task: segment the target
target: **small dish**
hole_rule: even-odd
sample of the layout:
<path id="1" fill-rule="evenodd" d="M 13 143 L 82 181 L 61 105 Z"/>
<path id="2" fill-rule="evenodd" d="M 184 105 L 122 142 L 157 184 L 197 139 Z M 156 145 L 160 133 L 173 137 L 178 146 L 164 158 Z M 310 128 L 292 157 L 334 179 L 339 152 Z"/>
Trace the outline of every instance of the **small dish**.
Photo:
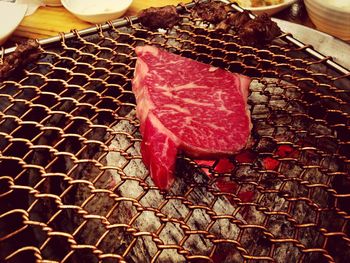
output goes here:
<path id="1" fill-rule="evenodd" d="M 323 0 L 304 0 L 306 9 L 311 20 L 315 25 L 318 30 L 322 31 L 337 37 L 346 41 L 350 41 L 350 5 L 349 0 L 336 0 L 331 0 L 327 1 Z"/>
<path id="2" fill-rule="evenodd" d="M 0 1 L 0 45 L 2 45 L 15 30 L 19 25 L 24 17 L 27 9 L 27 5 L 25 4 L 18 4 L 7 2 Z"/>
<path id="3" fill-rule="evenodd" d="M 259 15 L 263 13 L 266 13 L 271 16 L 285 9 L 297 1 L 298 0 L 284 0 L 282 3 L 273 5 L 257 7 L 246 7 L 242 6 L 244 9 L 249 10 L 256 15 Z"/>
<path id="4" fill-rule="evenodd" d="M 133 0 L 61 0 L 63 6 L 70 12 L 82 20 L 92 23 L 102 23 L 107 21 L 116 19 L 122 16 L 127 10 L 131 4 Z"/>

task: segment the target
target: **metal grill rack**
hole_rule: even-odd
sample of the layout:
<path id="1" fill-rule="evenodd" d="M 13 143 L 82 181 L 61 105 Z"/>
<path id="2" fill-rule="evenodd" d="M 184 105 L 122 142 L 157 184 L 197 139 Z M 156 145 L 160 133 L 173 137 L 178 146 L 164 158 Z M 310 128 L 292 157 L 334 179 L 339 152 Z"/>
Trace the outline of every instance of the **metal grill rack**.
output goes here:
<path id="1" fill-rule="evenodd" d="M 349 165 L 350 149 L 349 115 L 350 111 L 350 83 L 348 71 L 306 46 L 301 46 L 286 34 L 262 49 L 243 45 L 234 33 L 219 33 L 209 24 L 191 16 L 192 4 L 182 7 L 182 20 L 179 25 L 165 32 L 147 30 L 137 23 L 137 18 L 126 19 L 80 32 L 76 31 L 50 40 L 41 41 L 42 54 L 39 60 L 26 66 L 0 83 L 0 260 L 11 262 L 168 262 L 345 262 L 350 256 L 350 189 Z M 227 160 L 231 169 L 220 169 L 221 160 L 200 161 L 179 155 L 176 182 L 169 192 L 161 192 L 154 185 L 142 162 L 139 147 L 142 139 L 138 130 L 139 124 L 135 114 L 135 101 L 131 86 L 135 62 L 134 46 L 150 44 L 206 63 L 250 76 L 254 79 L 249 100 L 253 124 L 251 148 Z M 234 4 L 231 12 L 241 11 Z"/>

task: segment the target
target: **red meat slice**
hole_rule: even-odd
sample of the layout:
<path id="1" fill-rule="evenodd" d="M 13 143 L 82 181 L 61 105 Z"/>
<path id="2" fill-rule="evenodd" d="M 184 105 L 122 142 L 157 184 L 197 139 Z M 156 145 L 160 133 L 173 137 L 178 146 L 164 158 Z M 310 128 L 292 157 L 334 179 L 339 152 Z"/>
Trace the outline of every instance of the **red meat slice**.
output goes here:
<path id="1" fill-rule="evenodd" d="M 144 139 L 141 148 L 142 156 L 145 164 L 150 170 L 151 176 L 157 186 L 162 189 L 168 189 L 173 181 L 174 167 L 177 153 L 181 150 L 191 157 L 198 158 L 216 158 L 234 154 L 246 146 L 251 130 L 250 114 L 247 108 L 247 101 L 250 78 L 233 73 L 161 50 L 151 46 L 136 47 L 137 61 L 133 83 L 133 91 L 136 97 L 137 107 L 136 106 L 137 115 L 140 121 L 140 129 Z"/>

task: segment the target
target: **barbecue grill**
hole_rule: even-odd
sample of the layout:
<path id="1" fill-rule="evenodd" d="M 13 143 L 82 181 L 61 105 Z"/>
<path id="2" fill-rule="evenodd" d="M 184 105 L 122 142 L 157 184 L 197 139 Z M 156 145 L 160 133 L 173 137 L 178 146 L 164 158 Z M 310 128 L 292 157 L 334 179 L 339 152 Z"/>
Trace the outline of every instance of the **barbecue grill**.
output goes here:
<path id="1" fill-rule="evenodd" d="M 0 83 L 0 260 L 11 262 L 138 262 L 141 256 L 145 262 L 168 262 L 176 256 L 177 261 L 210 262 L 343 262 L 350 259 L 350 129 L 350 76 L 349 71 L 285 33 L 263 49 L 244 45 L 234 33 L 218 33 L 213 25 L 192 16 L 191 11 L 195 3 L 177 7 L 181 12 L 181 23 L 168 31 L 150 31 L 139 24 L 136 17 L 123 19 L 81 31 L 77 31 L 40 41 L 42 54 L 38 60 L 24 66 Z M 176 184 L 167 192 L 158 191 L 142 164 L 139 148 L 142 139 L 138 131 L 139 123 L 135 115 L 135 99 L 130 87 L 136 60 L 134 46 L 148 44 L 235 72 L 253 77 L 249 102 L 253 125 L 251 142 L 248 151 L 228 159 L 230 170 L 219 170 L 220 160 L 202 162 L 181 155 L 178 159 Z M 242 11 L 238 6 L 229 4 L 232 13 Z M 6 58 L 14 49 L 2 50 L 2 58 Z M 172 242 L 167 238 L 177 230 Z"/>

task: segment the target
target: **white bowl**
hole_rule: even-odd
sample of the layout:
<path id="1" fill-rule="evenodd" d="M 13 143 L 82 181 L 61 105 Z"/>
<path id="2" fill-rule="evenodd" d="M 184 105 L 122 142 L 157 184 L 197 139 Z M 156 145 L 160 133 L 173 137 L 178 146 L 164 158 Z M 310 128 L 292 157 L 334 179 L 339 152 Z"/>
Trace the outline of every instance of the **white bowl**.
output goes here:
<path id="1" fill-rule="evenodd" d="M 298 0 L 284 0 L 282 3 L 274 5 L 257 7 L 243 7 L 244 9 L 249 10 L 256 15 L 259 15 L 263 13 L 266 13 L 271 16 L 285 9 L 297 1 Z"/>
<path id="2" fill-rule="evenodd" d="M 27 9 L 27 5 L 25 4 L 18 4 L 7 2 L 0 1 L 0 45 L 2 45 L 14 31 L 18 26 L 21 22 L 25 15 Z"/>
<path id="3" fill-rule="evenodd" d="M 318 30 L 328 33 L 344 40 L 350 40 L 350 0 L 305 0 L 306 9 L 311 20 L 315 25 Z M 349 5 L 346 9 L 345 5 Z M 340 6 L 343 5 L 343 7 Z"/>
<path id="4" fill-rule="evenodd" d="M 70 12 L 79 18 L 85 21 L 92 23 L 102 23 L 107 21 L 116 19 L 122 16 L 127 10 L 131 4 L 133 0 L 61 0 L 63 6 Z"/>

